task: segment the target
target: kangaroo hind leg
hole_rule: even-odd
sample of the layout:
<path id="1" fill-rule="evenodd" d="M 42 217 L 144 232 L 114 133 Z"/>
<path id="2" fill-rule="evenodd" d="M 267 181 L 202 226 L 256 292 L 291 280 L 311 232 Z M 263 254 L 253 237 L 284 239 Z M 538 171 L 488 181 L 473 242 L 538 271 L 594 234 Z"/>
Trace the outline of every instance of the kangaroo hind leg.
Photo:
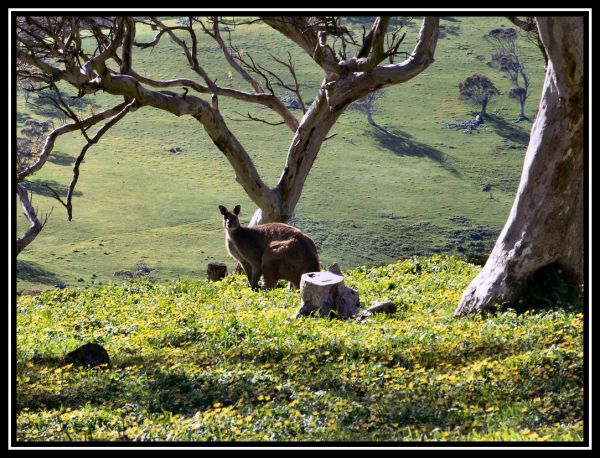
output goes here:
<path id="1" fill-rule="evenodd" d="M 272 289 L 276 288 L 277 284 L 277 277 L 270 272 L 268 272 L 265 270 L 264 274 L 264 278 L 265 288 L 268 289 Z"/>

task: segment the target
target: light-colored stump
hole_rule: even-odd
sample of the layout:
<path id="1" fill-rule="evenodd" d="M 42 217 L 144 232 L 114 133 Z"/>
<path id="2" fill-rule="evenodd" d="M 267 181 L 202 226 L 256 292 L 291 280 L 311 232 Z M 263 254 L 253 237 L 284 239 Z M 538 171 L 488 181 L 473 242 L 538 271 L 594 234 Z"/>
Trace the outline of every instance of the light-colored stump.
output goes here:
<path id="1" fill-rule="evenodd" d="M 359 312 L 359 299 L 358 292 L 348 287 L 344 283 L 343 276 L 330 272 L 311 272 L 302 275 L 300 284 L 301 300 L 301 309 L 296 313 L 295 317 L 311 315 L 316 314 L 322 317 L 328 317 L 335 316 L 339 318 L 345 319 L 353 317 Z"/>
<path id="2" fill-rule="evenodd" d="M 207 268 L 207 276 L 208 280 L 213 281 L 218 281 L 224 278 L 227 274 L 227 268 L 226 264 L 217 262 L 209 262 Z"/>

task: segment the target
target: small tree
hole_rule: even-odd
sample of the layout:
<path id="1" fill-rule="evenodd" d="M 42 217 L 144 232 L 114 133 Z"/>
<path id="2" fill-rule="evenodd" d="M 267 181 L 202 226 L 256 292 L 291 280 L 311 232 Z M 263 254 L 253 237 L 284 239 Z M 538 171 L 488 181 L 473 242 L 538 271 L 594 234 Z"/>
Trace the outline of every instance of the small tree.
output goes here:
<path id="1" fill-rule="evenodd" d="M 519 121 L 527 119 L 525 115 L 525 103 L 529 95 L 530 81 L 529 77 L 526 72 L 520 56 L 521 52 L 517 44 L 518 35 L 515 29 L 511 28 L 506 29 L 501 28 L 491 30 L 486 37 L 487 41 L 491 43 L 495 50 L 492 60 L 498 67 L 503 72 L 507 73 L 514 88 L 509 92 L 509 97 L 517 100 L 520 106 Z"/>
<path id="2" fill-rule="evenodd" d="M 459 99 L 469 102 L 476 105 L 481 106 L 480 115 L 483 117 L 486 113 L 486 109 L 488 104 L 495 96 L 500 94 L 499 90 L 498 90 L 489 78 L 483 75 L 475 74 L 465 79 L 459 86 Z"/>
<path id="3" fill-rule="evenodd" d="M 349 110 L 356 110 L 366 114 L 367 116 L 368 123 L 376 127 L 378 127 L 373 119 L 373 115 L 376 110 L 376 105 L 377 101 L 383 97 L 385 92 L 383 89 L 381 89 L 370 93 L 349 105 Z"/>
<path id="4" fill-rule="evenodd" d="M 519 121 L 526 120 L 527 118 L 524 111 L 525 107 L 525 103 L 528 97 L 528 90 L 524 88 L 520 87 L 514 87 L 508 94 L 509 98 L 517 100 L 519 102 L 520 108 Z"/>

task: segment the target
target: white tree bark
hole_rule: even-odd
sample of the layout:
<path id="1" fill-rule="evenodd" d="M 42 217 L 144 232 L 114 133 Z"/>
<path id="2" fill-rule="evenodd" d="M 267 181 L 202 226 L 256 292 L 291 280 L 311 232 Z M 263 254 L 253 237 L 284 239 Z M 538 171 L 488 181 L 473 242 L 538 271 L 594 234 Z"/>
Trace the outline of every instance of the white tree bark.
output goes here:
<path id="1" fill-rule="evenodd" d="M 328 317 L 335 316 L 344 319 L 352 318 L 358 314 L 359 310 L 359 301 L 358 292 L 348 287 L 344 283 L 343 276 L 330 272 L 318 272 L 306 273 L 302 275 L 300 284 L 301 302 L 301 307 L 295 317 L 312 315 L 316 313 L 322 317 Z"/>
<path id="2" fill-rule="evenodd" d="M 23 212 L 30 224 L 29 229 L 22 236 L 17 239 L 15 247 L 15 256 L 22 252 L 37 236 L 43 228 L 44 224 L 39 220 L 35 211 L 27 194 L 27 190 L 19 183 L 17 183 L 16 190 L 20 200 Z"/>
<path id="3" fill-rule="evenodd" d="M 515 301 L 521 292 L 521 287 L 530 276 L 543 267 L 556 263 L 575 281 L 583 283 L 584 269 L 583 167 L 584 153 L 584 64 L 583 60 L 584 36 L 583 18 L 574 17 L 538 17 L 537 21 L 542 41 L 549 56 L 549 61 L 538 115 L 533 126 L 517 195 L 508 219 L 485 266 L 465 291 L 454 315 L 460 315 L 494 309 L 498 303 Z"/>

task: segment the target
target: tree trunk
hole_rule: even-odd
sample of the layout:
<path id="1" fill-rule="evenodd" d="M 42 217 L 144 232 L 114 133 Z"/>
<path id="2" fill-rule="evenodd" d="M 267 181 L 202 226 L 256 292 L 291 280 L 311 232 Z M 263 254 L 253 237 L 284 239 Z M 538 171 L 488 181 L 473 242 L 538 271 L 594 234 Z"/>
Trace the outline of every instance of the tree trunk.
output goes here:
<path id="1" fill-rule="evenodd" d="M 484 115 L 486 115 L 486 111 L 488 102 L 488 98 L 487 97 L 483 100 L 482 105 L 482 106 L 480 114 L 483 118 Z"/>
<path id="2" fill-rule="evenodd" d="M 16 250 L 15 256 L 17 256 L 36 238 L 43 228 L 44 224 L 39 220 L 27 194 L 27 190 L 23 187 L 21 183 L 17 183 L 16 190 L 19 197 L 24 214 L 30 223 L 30 227 L 25 234 L 17 239 L 15 248 Z"/>
<path id="3" fill-rule="evenodd" d="M 520 109 L 519 117 L 519 121 L 526 120 L 527 118 L 525 114 L 525 107 L 526 99 L 523 97 L 519 99 Z"/>
<path id="4" fill-rule="evenodd" d="M 520 184 L 509 218 L 487 262 L 480 273 L 467 288 L 456 310 L 455 315 L 492 310 L 501 302 L 513 302 L 518 299 L 524 282 L 538 270 L 551 264 L 556 264 L 575 281 L 581 283 L 584 278 L 584 220 L 583 216 L 584 102 L 583 19 L 574 17 L 541 17 L 537 19 L 542 40 L 550 58 L 548 65 L 539 111 L 533 126 Z"/>

